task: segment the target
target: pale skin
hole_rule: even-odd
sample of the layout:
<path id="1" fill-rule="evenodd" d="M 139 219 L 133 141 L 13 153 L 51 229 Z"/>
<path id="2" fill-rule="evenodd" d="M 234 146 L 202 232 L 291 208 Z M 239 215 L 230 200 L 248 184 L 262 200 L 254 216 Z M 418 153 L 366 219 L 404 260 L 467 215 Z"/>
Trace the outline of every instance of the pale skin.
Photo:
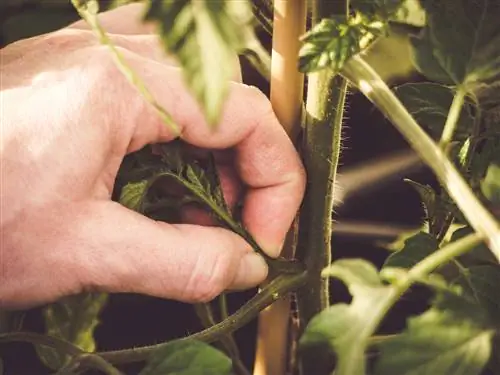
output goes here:
<path id="1" fill-rule="evenodd" d="M 165 143 L 175 138 L 174 133 L 160 119 L 156 112 L 127 81 L 116 67 L 108 50 L 100 44 L 84 23 L 79 22 L 62 30 L 11 44 L 0 51 L 1 66 L 0 217 L 0 308 L 15 309 L 35 306 L 54 301 L 62 297 L 90 290 L 137 293 L 188 302 L 208 301 L 224 291 L 251 288 L 264 281 L 269 271 L 265 263 L 242 238 L 225 229 L 212 225 L 202 213 L 191 210 L 184 213 L 185 223 L 171 224 L 154 221 L 111 201 L 111 195 L 119 166 L 125 155 L 149 144 Z M 267 98 L 256 89 L 239 82 L 239 72 L 232 83 L 216 132 L 211 131 L 194 99 L 184 85 L 180 69 L 164 54 L 152 27 L 141 22 L 141 5 L 129 5 L 101 15 L 101 22 L 131 67 L 138 73 L 157 100 L 172 116 L 181 129 L 181 139 L 203 153 L 207 149 L 217 151 L 225 198 L 232 205 L 239 192 L 244 192 L 243 223 L 269 256 L 277 257 L 304 194 L 305 174 L 299 157 L 275 115 Z"/>

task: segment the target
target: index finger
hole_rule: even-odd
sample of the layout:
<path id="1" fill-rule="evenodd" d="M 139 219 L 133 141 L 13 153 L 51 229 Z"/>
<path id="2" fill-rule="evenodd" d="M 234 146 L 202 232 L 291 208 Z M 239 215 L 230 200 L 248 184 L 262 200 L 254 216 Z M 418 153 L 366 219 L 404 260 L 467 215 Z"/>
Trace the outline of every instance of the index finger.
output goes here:
<path id="1" fill-rule="evenodd" d="M 235 82 L 229 83 L 229 93 L 223 108 L 220 121 L 215 131 L 210 129 L 199 106 L 185 85 L 179 68 L 165 66 L 129 53 L 125 53 L 133 69 L 141 75 L 150 91 L 171 115 L 180 128 L 180 138 L 186 142 L 198 147 L 213 149 L 222 149 L 233 148 L 235 152 L 234 164 L 247 189 L 243 204 L 243 223 L 262 248 L 271 256 L 278 256 L 287 233 L 303 198 L 305 187 L 305 172 L 297 151 L 273 111 L 270 102 L 264 94 L 256 88 Z M 139 118 L 130 143 L 129 150 L 137 149 L 148 143 L 157 143 L 171 140 L 174 136 L 150 106 L 144 106 L 144 114 L 125 113 L 128 119 Z M 130 103 L 139 96 L 135 91 L 130 91 L 133 98 L 124 101 Z M 127 110 L 133 110 L 138 106 L 127 105 Z"/>

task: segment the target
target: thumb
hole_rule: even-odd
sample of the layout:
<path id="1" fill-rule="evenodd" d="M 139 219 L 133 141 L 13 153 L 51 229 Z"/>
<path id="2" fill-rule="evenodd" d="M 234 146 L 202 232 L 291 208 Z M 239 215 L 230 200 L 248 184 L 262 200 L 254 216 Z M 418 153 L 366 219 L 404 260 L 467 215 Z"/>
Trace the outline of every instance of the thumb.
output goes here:
<path id="1" fill-rule="evenodd" d="M 190 225 L 174 225 L 154 221 L 113 202 L 95 202 L 89 205 L 76 223 L 79 238 L 85 241 L 80 248 L 84 253 L 82 264 L 82 287 L 112 292 L 129 292 L 145 294 L 187 302 L 205 302 L 210 301 L 226 289 L 244 289 L 256 286 L 266 278 L 268 270 L 264 259 L 254 252 L 251 248 L 240 236 L 221 228 Z"/>
<path id="2" fill-rule="evenodd" d="M 12 223 L 7 230 L 1 232 L 0 269 L 0 307 L 5 308 L 24 308 L 55 301 L 59 298 L 87 290 L 136 293 L 188 302 L 205 302 L 211 300 L 226 289 L 246 289 L 257 285 L 267 277 L 267 266 L 263 258 L 256 254 L 241 237 L 223 228 L 188 225 L 172 225 L 152 220 L 111 201 L 87 201 L 53 205 L 33 210 L 20 221 Z"/>

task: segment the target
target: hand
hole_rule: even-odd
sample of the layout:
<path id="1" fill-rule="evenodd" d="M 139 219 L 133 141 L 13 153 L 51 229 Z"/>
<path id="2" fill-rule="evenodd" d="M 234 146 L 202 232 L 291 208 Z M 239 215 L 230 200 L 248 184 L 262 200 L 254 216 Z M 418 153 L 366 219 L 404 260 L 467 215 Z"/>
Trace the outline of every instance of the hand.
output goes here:
<path id="1" fill-rule="evenodd" d="M 227 230 L 213 226 L 198 225 L 196 217 L 187 218 L 187 223 L 171 224 L 153 221 L 110 200 L 118 169 L 125 155 L 138 150 L 146 145 L 171 141 L 175 137 L 152 108 L 126 80 L 116 67 L 107 48 L 98 44 L 94 35 L 79 22 L 59 31 L 14 43 L 1 50 L 1 111 L 2 133 L 0 151 L 1 174 L 0 308 L 24 308 L 53 301 L 61 297 L 89 290 L 138 293 L 190 302 L 208 301 L 227 289 L 242 289 L 256 286 L 265 279 L 268 271 L 265 263 L 242 238 Z M 163 53 L 150 25 L 144 25 L 140 19 L 142 5 L 133 4 L 101 15 L 102 23 L 130 66 L 139 74 L 155 97 L 181 127 L 181 139 L 196 148 L 218 150 L 221 154 L 232 153 L 231 164 L 225 167 L 224 190 L 226 199 L 231 200 L 241 181 L 245 190 L 243 220 L 249 231 L 270 256 L 277 256 L 304 193 L 305 175 L 298 155 L 274 114 L 267 98 L 256 89 L 237 82 L 231 82 L 230 91 L 217 132 L 210 131 L 197 104 L 184 85 L 181 72 Z"/>

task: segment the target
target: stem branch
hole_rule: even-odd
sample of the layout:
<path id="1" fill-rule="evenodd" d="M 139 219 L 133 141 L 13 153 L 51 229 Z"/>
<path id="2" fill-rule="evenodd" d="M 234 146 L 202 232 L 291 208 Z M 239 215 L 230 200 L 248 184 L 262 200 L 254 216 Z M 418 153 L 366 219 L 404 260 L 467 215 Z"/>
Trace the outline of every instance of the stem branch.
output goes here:
<path id="1" fill-rule="evenodd" d="M 355 56 L 345 64 L 342 74 L 359 88 L 368 99 L 375 103 L 378 107 L 400 132 L 425 162 L 434 172 L 450 196 L 456 203 L 471 226 L 482 236 L 486 239 L 488 245 L 496 257 L 500 262 L 500 227 L 497 221 L 481 203 L 447 156 L 421 128 L 386 84 L 372 68 L 360 56 Z"/>
<path id="2" fill-rule="evenodd" d="M 277 277 L 272 281 L 261 291 L 244 305 L 237 311 L 226 319 L 215 325 L 202 331 L 178 340 L 182 341 L 192 339 L 207 342 L 213 342 L 218 340 L 246 324 L 254 318 L 263 309 L 284 296 L 304 283 L 306 276 L 305 272 L 298 275 L 281 275 Z M 163 344 L 159 344 L 132 349 L 95 353 L 99 356 L 111 363 L 118 364 L 136 362 L 146 360 L 151 353 L 162 347 Z"/>
<path id="3" fill-rule="evenodd" d="M 445 150 L 451 141 L 452 141 L 464 102 L 466 94 L 466 91 L 461 87 L 459 87 L 455 95 L 450 108 L 440 141 L 440 147 Z"/>

